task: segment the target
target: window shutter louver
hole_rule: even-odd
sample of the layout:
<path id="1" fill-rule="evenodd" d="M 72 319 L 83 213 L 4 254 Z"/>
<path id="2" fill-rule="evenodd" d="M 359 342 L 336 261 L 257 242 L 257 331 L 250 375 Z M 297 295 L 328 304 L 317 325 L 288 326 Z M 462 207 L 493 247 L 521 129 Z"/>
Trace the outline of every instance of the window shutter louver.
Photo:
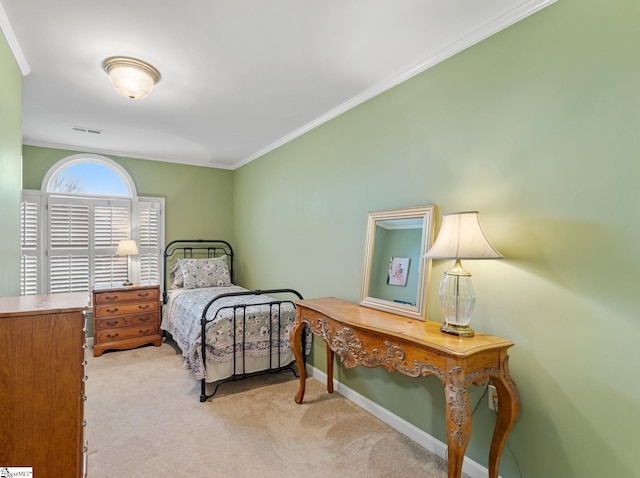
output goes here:
<path id="1" fill-rule="evenodd" d="M 161 200 L 150 198 L 141 198 L 138 202 L 139 219 L 140 277 L 141 282 L 156 284 L 160 284 L 161 232 Z"/>
<path id="2" fill-rule="evenodd" d="M 38 294 L 39 263 L 38 246 L 39 219 L 38 215 L 39 207 L 39 196 L 35 197 L 38 201 L 31 202 L 31 197 L 24 193 L 21 205 L 21 255 L 20 278 L 20 295 L 34 295 Z"/>
<path id="3" fill-rule="evenodd" d="M 96 255 L 94 258 L 94 285 L 109 284 L 117 284 L 124 283 L 128 276 L 128 268 L 127 257 L 114 255 Z"/>
<path id="4" fill-rule="evenodd" d="M 20 295 L 38 295 L 38 262 L 36 257 L 22 255 L 21 260 L 21 272 Z"/>
<path id="5" fill-rule="evenodd" d="M 89 291 L 89 259 L 88 255 L 68 254 L 69 255 L 52 256 L 50 259 L 50 293 L 74 292 Z"/>
<path id="6" fill-rule="evenodd" d="M 90 250 L 90 209 L 87 201 L 56 199 L 52 198 L 49 204 L 49 236 L 50 244 L 49 271 L 50 292 L 54 293 L 88 291 L 90 282 L 89 256 Z"/>
<path id="7" fill-rule="evenodd" d="M 89 209 L 88 205 L 69 204 L 56 204 L 54 203 L 50 205 L 50 244 L 52 248 L 88 248 L 89 242 Z"/>
<path id="8" fill-rule="evenodd" d="M 103 247 L 117 247 L 119 241 L 129 239 L 131 235 L 130 206 L 96 206 L 94 209 L 94 247 L 97 249 Z"/>
<path id="9" fill-rule="evenodd" d="M 94 210 L 94 252 L 93 275 L 94 285 L 109 284 L 122 284 L 128 277 L 128 257 L 116 256 L 117 246 L 119 241 L 131 238 L 131 218 L 130 214 L 131 206 L 130 201 L 126 203 L 110 201 L 105 205 L 95 205 Z"/>

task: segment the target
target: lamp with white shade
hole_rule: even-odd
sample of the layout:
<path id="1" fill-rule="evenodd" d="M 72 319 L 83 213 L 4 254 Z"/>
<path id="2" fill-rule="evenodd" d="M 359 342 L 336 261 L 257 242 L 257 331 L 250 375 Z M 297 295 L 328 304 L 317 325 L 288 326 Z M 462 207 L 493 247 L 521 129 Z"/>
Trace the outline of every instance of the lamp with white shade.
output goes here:
<path id="1" fill-rule="evenodd" d="M 469 325 L 476 300 L 475 292 L 471 278 L 471 274 L 463 269 L 461 263 L 462 259 L 480 260 L 485 259 L 500 259 L 504 257 L 490 244 L 481 225 L 477 211 L 444 214 L 442 225 L 436 240 L 425 256 L 430 259 L 452 259 L 456 261 L 453 268 L 445 272 L 439 288 L 439 294 L 445 321 L 441 329 L 444 332 L 465 337 L 470 337 L 475 334 Z"/>
<path id="2" fill-rule="evenodd" d="M 122 240 L 119 241 L 117 250 L 116 254 L 119 256 L 127 256 L 127 280 L 123 284 L 123 286 L 129 286 L 133 284 L 129 280 L 129 257 L 131 256 L 138 255 L 139 253 L 135 240 Z"/>

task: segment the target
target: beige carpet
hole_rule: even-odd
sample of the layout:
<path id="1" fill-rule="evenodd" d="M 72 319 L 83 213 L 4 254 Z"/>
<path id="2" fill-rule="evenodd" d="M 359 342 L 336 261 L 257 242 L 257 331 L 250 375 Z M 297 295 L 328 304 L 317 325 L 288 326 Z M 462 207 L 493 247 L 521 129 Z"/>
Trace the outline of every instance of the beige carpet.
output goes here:
<path id="1" fill-rule="evenodd" d="M 158 347 L 150 346 L 128 351 L 108 352 L 100 357 L 89 357 L 87 391 L 88 399 L 85 404 L 86 436 L 89 442 L 89 478 L 125 477 L 130 478 L 189 477 L 446 477 L 446 466 L 444 462 L 337 393 L 327 394 L 324 385 L 308 377 L 304 404 L 298 405 L 292 400 L 299 383 L 290 371 L 222 385 L 217 395 L 204 404 L 199 402 L 199 384 L 182 365 L 181 356 L 172 341 Z"/>

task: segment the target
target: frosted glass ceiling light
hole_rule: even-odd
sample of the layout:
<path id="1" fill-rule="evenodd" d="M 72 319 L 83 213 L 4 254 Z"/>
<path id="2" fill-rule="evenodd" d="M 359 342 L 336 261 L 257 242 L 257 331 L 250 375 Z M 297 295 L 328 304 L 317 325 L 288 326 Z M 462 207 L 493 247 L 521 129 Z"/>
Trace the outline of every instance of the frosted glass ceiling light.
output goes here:
<path id="1" fill-rule="evenodd" d="M 149 95 L 153 88 L 160 78 L 160 74 L 158 70 L 151 65 L 147 63 L 137 59 L 126 57 L 109 57 L 103 63 L 103 68 L 109 75 L 112 84 L 117 92 L 126 97 L 133 99 L 142 99 Z"/>
<path id="2" fill-rule="evenodd" d="M 504 257 L 489 243 L 479 219 L 479 215 L 477 211 L 443 214 L 443 222 L 437 238 L 425 257 L 431 259 L 455 259 L 454 268 L 445 272 L 439 290 L 441 305 L 445 320 L 441 330 L 448 333 L 469 338 L 475 334 L 469 325 L 475 304 L 476 297 L 470 273 L 462 269 L 461 259 L 500 259 Z"/>

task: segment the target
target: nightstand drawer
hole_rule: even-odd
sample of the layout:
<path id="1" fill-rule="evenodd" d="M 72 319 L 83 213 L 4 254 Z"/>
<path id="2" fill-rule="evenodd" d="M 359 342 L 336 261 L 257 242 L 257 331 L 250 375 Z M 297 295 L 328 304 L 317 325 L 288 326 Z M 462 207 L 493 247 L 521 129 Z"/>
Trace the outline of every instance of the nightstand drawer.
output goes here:
<path id="1" fill-rule="evenodd" d="M 125 317 L 115 317 L 111 318 L 94 319 L 94 328 L 97 330 L 109 329 L 123 327 L 127 326 L 127 321 Z"/>
<path id="2" fill-rule="evenodd" d="M 114 303 L 140 301 L 153 301 L 157 302 L 159 299 L 159 290 L 155 289 L 148 289 L 128 291 L 114 291 L 95 293 L 95 305 Z"/>
<path id="3" fill-rule="evenodd" d="M 155 313 L 151 314 L 137 315 L 130 318 L 131 325 L 144 325 L 159 324 L 160 320 L 159 313 Z"/>
<path id="4" fill-rule="evenodd" d="M 99 342 L 109 342 L 155 335 L 159 334 L 159 324 L 148 325 L 150 326 L 132 327 L 106 330 L 97 332 L 96 336 Z"/>
<path id="5" fill-rule="evenodd" d="M 95 326 L 96 330 L 103 330 L 123 327 L 150 324 L 159 324 L 159 315 L 156 311 L 152 313 L 132 315 L 130 316 L 118 316 L 103 318 L 97 318 L 95 321 Z"/>
<path id="6" fill-rule="evenodd" d="M 159 301 L 153 301 L 151 302 L 127 303 L 121 303 L 105 305 L 100 305 L 94 306 L 94 316 L 97 318 L 125 315 L 145 313 L 159 311 Z"/>

